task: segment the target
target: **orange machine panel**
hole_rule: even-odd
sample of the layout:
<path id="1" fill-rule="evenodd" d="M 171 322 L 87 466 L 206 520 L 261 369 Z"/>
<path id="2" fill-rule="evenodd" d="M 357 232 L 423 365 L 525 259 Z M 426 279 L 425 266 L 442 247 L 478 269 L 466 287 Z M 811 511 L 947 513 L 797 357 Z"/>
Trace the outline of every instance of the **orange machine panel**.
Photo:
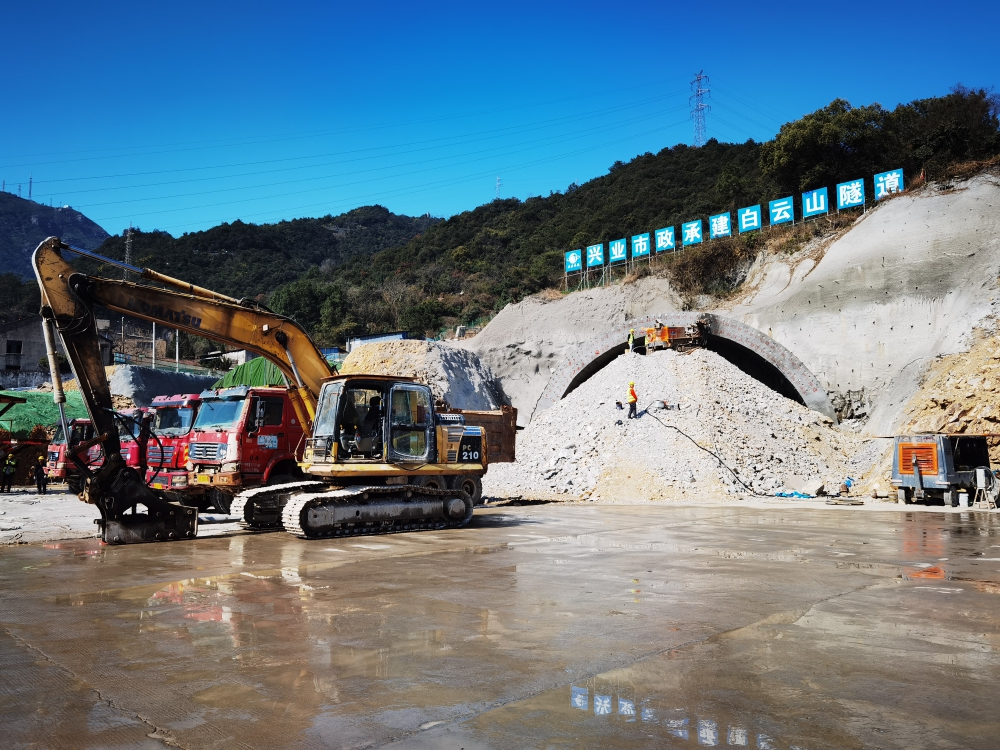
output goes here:
<path id="1" fill-rule="evenodd" d="M 922 475 L 937 475 L 939 471 L 938 464 L 937 445 L 935 441 L 925 443 L 899 443 L 899 473 L 909 475 L 914 475 L 913 462 L 915 456 Z"/>

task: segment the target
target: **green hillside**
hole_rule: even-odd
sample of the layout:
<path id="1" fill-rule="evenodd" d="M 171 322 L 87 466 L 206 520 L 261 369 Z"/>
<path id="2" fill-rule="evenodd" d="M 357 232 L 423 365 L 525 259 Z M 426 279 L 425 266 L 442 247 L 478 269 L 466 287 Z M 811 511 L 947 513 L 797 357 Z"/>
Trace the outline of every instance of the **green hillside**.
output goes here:
<path id="1" fill-rule="evenodd" d="M 929 180 L 945 177 L 955 166 L 1000 155 L 1000 100 L 989 91 L 957 87 L 946 96 L 913 101 L 890 110 L 875 104 L 855 108 L 842 99 L 783 127 L 772 142 L 735 144 L 710 141 L 701 148 L 678 145 L 613 164 L 607 174 L 546 197 L 498 200 L 444 220 L 396 216 L 380 206 L 363 207 L 339 216 L 256 225 L 237 222 L 174 238 L 163 232 L 134 232 L 133 261 L 236 297 L 257 297 L 303 324 L 322 345 L 341 342 L 350 334 L 395 329 L 434 331 L 442 325 L 472 321 L 526 295 L 561 284 L 563 251 L 669 226 L 864 176 L 869 200 L 873 198 L 872 174 L 902 166 L 909 185 L 924 169 Z M 670 263 L 665 270 L 681 288 L 694 293 L 725 293 L 741 282 L 730 255 L 755 253 L 752 241 L 745 237 L 709 244 Z M 0 277 L 0 294 L 21 306 L 37 305 L 37 292 L 17 284 L 17 277 Z M 115 258 L 124 258 L 124 237 L 107 238 L 99 252 Z"/>
<path id="2" fill-rule="evenodd" d="M 417 218 L 393 214 L 381 206 L 367 206 L 333 217 L 302 219 L 257 225 L 237 221 L 175 238 L 165 232 L 132 231 L 132 262 L 235 297 L 257 297 L 298 278 L 313 267 L 328 273 L 352 258 L 367 258 L 379 251 L 408 242 L 439 220 L 426 216 Z M 123 260 L 125 253 L 125 236 L 113 236 L 104 242 L 97 252 L 111 258 Z M 103 272 L 92 265 L 88 270 Z M 120 271 L 105 271 L 118 276 Z"/>
<path id="3" fill-rule="evenodd" d="M 901 166 L 910 182 L 925 168 L 928 180 L 943 177 L 954 164 L 1000 155 L 1000 103 L 990 92 L 956 87 L 948 96 L 916 101 L 888 110 L 876 104 L 856 108 L 841 99 L 782 128 L 775 139 L 766 143 L 726 144 L 711 140 L 701 149 L 679 145 L 612 165 L 608 174 L 543 198 L 498 200 L 443 221 L 406 244 L 332 270 L 315 269 L 271 295 L 271 306 L 296 318 L 326 344 L 352 333 L 398 328 L 435 331 L 442 323 L 469 322 L 537 290 L 561 284 L 564 251 L 688 221 L 847 180 L 865 177 L 869 199 L 873 197 L 872 174 Z M 682 262 L 684 278 L 697 277 L 701 289 L 732 288 L 733 278 L 714 285 L 711 273 L 731 274 L 731 264 L 720 263 L 717 250 L 726 243 L 713 243 Z M 739 250 L 740 237 L 725 245 Z M 712 268 L 690 269 L 692 261 Z"/>
<path id="4" fill-rule="evenodd" d="M 70 244 L 88 249 L 95 249 L 109 236 L 105 230 L 79 212 L 69 207 L 49 207 L 7 192 L 0 192 L 0 271 L 33 279 L 34 275 L 30 265 L 31 254 L 40 242 L 50 236 L 60 236 Z"/>

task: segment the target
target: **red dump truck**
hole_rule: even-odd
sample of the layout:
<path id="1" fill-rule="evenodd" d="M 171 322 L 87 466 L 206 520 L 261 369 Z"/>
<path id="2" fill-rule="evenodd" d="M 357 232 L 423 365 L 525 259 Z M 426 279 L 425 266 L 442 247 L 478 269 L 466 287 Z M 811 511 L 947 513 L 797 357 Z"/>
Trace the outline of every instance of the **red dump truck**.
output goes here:
<path id="1" fill-rule="evenodd" d="M 188 445 L 189 492 L 207 492 L 213 505 L 223 512 L 228 512 L 233 496 L 244 489 L 265 484 L 291 481 L 301 473 L 296 462 L 296 454 L 301 455 L 304 440 L 302 427 L 299 423 L 285 388 L 236 386 L 202 392 Z"/>

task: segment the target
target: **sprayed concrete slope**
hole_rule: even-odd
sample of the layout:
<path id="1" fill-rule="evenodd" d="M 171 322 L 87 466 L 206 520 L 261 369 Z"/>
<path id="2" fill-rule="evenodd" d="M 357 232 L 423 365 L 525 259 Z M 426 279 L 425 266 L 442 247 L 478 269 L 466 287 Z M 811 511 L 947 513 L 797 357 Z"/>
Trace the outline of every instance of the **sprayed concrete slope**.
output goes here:
<path id="1" fill-rule="evenodd" d="M 548 298 L 544 295 L 535 295 L 515 304 L 508 305 L 474 338 L 458 342 L 456 346 L 476 353 L 500 380 L 514 407 L 518 408 L 518 426 L 527 425 L 549 377 L 567 355 L 611 328 L 633 318 L 658 312 L 681 310 L 681 300 L 665 279 L 649 278 L 642 283 L 584 290 L 564 297 Z"/>
<path id="2" fill-rule="evenodd" d="M 436 398 L 444 400 L 454 408 L 470 410 L 494 410 L 507 403 L 502 387 L 490 369 L 482 364 L 475 353 L 447 346 L 436 342 L 407 340 L 371 343 L 355 347 L 345 360 L 341 369 L 342 374 L 375 374 L 411 377 L 430 386 Z"/>
<path id="3" fill-rule="evenodd" d="M 1000 263 L 1000 186 L 993 176 L 980 176 L 944 191 L 934 184 L 922 191 L 897 197 L 862 216 L 851 230 L 830 244 L 817 263 L 813 246 L 788 257 L 771 256 L 755 267 L 745 285 L 746 293 L 731 304 L 708 310 L 746 323 L 770 335 L 800 358 L 831 394 L 863 390 L 871 409 L 870 434 L 892 432 L 933 357 L 967 349 L 971 331 L 997 307 L 996 269 Z M 664 279 L 646 278 L 634 284 L 587 290 L 551 300 L 536 296 L 508 306 L 476 337 L 458 345 L 477 353 L 503 381 L 523 425 L 530 417 L 548 379 L 564 357 L 605 330 L 635 318 L 680 310 L 680 299 Z"/>

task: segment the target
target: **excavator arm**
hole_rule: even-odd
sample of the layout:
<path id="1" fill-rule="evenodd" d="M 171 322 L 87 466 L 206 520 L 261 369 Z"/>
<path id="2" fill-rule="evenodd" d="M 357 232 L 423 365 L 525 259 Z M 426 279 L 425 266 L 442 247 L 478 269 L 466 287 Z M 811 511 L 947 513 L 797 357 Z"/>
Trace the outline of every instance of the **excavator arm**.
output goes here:
<path id="1" fill-rule="evenodd" d="M 195 536 L 197 529 L 196 509 L 170 503 L 145 485 L 143 479 L 121 459 L 110 390 L 101 356 L 93 307 L 96 303 L 109 309 L 255 352 L 275 363 L 289 383 L 289 394 L 301 423 L 311 432 L 321 382 L 334 373 L 309 337 L 295 322 L 254 303 L 237 300 L 163 275 L 149 269 L 133 267 L 62 243 L 53 236 L 40 243 L 32 258 L 41 293 L 43 322 L 48 343 L 52 324 L 59 333 L 106 457 L 101 469 L 84 478 L 83 500 L 96 504 L 101 512 L 102 537 L 108 544 L 173 539 Z M 67 251 L 107 263 L 122 266 L 143 278 L 172 288 L 163 288 L 91 276 L 76 271 L 62 255 Z M 58 390 L 58 368 L 53 368 L 53 384 Z M 146 513 L 137 513 L 137 504 L 145 507 Z M 50 364 L 54 363 L 54 352 L 50 352 Z"/>

